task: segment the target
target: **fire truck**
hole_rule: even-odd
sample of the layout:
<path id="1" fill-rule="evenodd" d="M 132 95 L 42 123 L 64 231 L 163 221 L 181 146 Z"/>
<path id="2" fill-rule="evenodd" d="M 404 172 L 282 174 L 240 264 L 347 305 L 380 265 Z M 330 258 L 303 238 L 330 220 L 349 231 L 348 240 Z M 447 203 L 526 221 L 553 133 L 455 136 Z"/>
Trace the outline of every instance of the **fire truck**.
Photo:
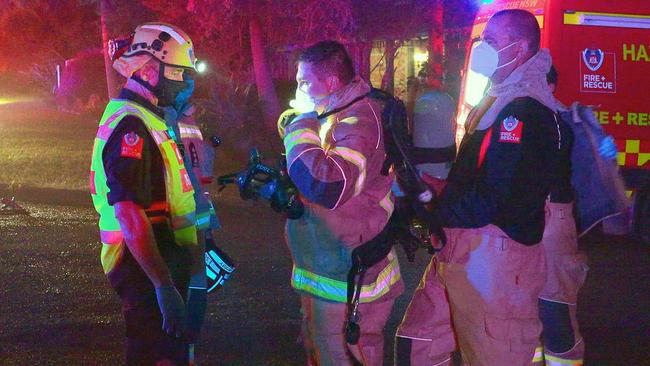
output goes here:
<path id="1" fill-rule="evenodd" d="M 506 9 L 524 9 L 534 14 L 541 28 L 541 46 L 550 50 L 559 77 L 555 95 L 562 102 L 570 105 L 574 100 L 586 105 L 593 105 L 598 120 L 607 133 L 614 137 L 619 151 L 617 159 L 628 190 L 628 194 L 634 202 L 632 215 L 632 230 L 646 243 L 650 242 L 650 0 L 484 0 L 478 11 L 471 29 L 471 36 L 467 46 L 468 56 L 472 45 L 479 40 L 489 18 L 496 12 Z M 469 111 L 481 100 L 488 84 L 488 79 L 473 72 L 465 64 L 457 114 L 457 140 L 464 134 L 463 126 Z"/>

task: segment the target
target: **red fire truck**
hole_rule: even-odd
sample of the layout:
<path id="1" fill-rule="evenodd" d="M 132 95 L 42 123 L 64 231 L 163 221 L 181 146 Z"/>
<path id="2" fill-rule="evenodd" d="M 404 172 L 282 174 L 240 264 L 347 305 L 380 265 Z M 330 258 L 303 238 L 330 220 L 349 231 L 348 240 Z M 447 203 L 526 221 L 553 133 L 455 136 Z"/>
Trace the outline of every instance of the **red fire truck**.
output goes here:
<path id="1" fill-rule="evenodd" d="M 556 94 L 557 98 L 567 104 L 577 101 L 583 104 L 597 106 L 596 115 L 604 129 L 615 138 L 619 150 L 618 161 L 634 202 L 633 221 L 634 231 L 645 241 L 650 240 L 650 0 L 486 0 L 479 9 L 472 28 L 468 51 L 479 38 L 490 16 L 503 9 L 526 9 L 535 15 L 541 28 L 542 47 L 550 49 L 559 78 Z M 488 83 L 486 78 L 470 71 L 465 64 L 457 114 L 458 138 L 464 133 L 462 129 L 469 110 L 480 101 Z"/>

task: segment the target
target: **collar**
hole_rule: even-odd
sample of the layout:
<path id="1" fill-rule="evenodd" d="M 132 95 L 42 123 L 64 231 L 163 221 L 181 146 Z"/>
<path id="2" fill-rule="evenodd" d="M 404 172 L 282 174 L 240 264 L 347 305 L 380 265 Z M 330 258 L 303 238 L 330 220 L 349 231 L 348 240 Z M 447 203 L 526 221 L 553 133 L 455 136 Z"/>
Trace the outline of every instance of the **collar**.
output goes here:
<path id="1" fill-rule="evenodd" d="M 361 78 L 357 77 L 345 86 L 333 93 L 328 97 L 327 105 L 325 109 L 324 113 L 332 110 L 338 108 L 347 104 L 359 96 L 366 94 L 370 92 L 370 86 L 364 81 Z"/>
<path id="2" fill-rule="evenodd" d="M 136 103 L 146 108 L 158 116 L 162 119 L 164 119 L 164 112 L 158 107 L 153 104 L 146 98 L 136 93 L 129 89 L 123 88 L 120 92 L 118 99 L 123 99 L 131 101 Z"/>

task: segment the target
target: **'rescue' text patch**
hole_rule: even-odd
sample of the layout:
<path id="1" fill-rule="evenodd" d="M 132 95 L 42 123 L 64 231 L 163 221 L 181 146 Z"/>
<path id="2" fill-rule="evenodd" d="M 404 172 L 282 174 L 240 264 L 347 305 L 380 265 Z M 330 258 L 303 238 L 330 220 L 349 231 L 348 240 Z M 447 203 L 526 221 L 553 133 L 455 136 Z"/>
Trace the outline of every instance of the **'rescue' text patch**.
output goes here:
<path id="1" fill-rule="evenodd" d="M 138 159 L 142 159 L 143 139 L 139 136 L 133 131 L 132 131 L 125 134 L 122 139 L 121 143 L 120 156 L 123 157 Z"/>
<path id="2" fill-rule="evenodd" d="M 523 122 L 522 122 L 513 116 L 509 116 L 503 120 L 500 131 L 499 142 L 512 143 L 520 144 L 521 142 L 523 126 Z"/>

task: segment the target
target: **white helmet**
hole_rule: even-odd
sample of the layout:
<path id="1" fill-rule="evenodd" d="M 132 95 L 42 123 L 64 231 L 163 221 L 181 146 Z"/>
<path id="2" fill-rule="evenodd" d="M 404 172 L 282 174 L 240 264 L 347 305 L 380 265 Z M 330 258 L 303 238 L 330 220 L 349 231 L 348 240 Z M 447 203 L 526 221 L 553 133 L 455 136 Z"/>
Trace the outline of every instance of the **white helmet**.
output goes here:
<path id="1" fill-rule="evenodd" d="M 132 37 L 125 42 L 124 40 L 113 40 L 109 42 L 109 52 L 114 60 L 114 68 L 125 77 L 130 77 L 132 73 L 141 67 L 152 57 L 165 64 L 195 70 L 196 58 L 194 54 L 192 41 L 184 31 L 172 25 L 164 23 L 146 23 L 137 27 Z"/>

